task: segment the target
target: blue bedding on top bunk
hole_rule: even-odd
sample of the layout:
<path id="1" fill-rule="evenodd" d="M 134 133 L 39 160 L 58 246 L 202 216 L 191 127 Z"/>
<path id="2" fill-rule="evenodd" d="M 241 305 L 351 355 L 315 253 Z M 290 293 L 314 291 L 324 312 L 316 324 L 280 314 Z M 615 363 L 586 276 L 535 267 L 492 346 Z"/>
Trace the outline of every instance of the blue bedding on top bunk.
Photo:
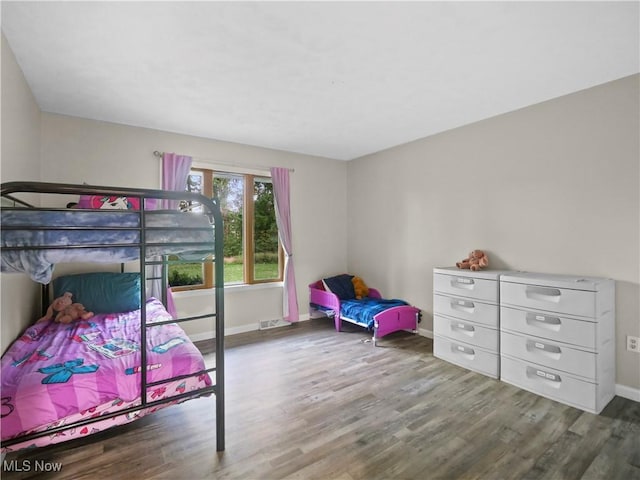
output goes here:
<path id="1" fill-rule="evenodd" d="M 366 326 L 369 330 L 373 329 L 374 323 L 374 316 L 383 311 L 393 307 L 407 305 L 407 302 L 399 299 L 383 299 L 366 297 L 359 300 L 355 299 L 346 300 L 342 300 L 340 306 L 340 313 L 342 318 L 347 318 L 363 326 Z"/>
<path id="2" fill-rule="evenodd" d="M 1 213 L 1 272 L 26 272 L 35 282 L 50 283 L 54 264 L 65 262 L 85 262 L 118 263 L 136 260 L 140 257 L 141 234 L 139 229 L 142 215 L 139 211 L 79 210 L 59 211 L 53 210 L 3 209 Z M 200 253 L 201 258 L 213 252 L 214 230 L 206 215 L 173 211 L 146 211 L 145 215 L 145 230 L 146 258 L 164 254 Z"/>

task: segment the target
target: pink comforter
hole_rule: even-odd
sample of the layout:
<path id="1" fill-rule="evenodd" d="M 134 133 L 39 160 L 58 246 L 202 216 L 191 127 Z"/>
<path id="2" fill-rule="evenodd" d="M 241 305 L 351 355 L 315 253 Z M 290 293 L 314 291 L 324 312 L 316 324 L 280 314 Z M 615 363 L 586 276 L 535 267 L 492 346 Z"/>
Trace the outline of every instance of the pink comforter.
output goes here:
<path id="1" fill-rule="evenodd" d="M 3 356 L 1 362 L 2 385 L 1 430 L 3 440 L 22 433 L 45 429 L 49 426 L 63 424 L 87 414 L 103 413 L 139 403 L 140 391 L 140 310 L 117 314 L 99 314 L 88 320 L 65 325 L 50 321 L 38 323 L 28 328 Z M 203 357 L 177 323 L 147 328 L 147 361 L 149 382 L 184 374 L 195 373 L 205 368 Z M 182 392 L 211 385 L 211 379 L 207 373 L 189 379 L 149 388 L 146 395 L 149 401 L 172 396 Z M 172 319 L 160 302 L 151 298 L 147 304 L 147 323 Z"/>

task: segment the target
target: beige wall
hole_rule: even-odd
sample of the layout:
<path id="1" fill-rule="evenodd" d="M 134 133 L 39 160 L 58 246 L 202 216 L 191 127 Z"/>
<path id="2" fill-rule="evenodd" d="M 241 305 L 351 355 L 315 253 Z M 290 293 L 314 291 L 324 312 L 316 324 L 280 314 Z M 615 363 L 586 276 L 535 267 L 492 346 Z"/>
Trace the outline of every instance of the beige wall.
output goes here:
<path id="1" fill-rule="evenodd" d="M 41 181 L 158 188 L 160 184 L 160 163 L 153 150 L 169 151 L 191 155 L 201 164 L 213 162 L 248 165 L 264 168 L 276 165 L 295 169 L 291 176 L 291 193 L 294 253 L 299 305 L 302 319 L 308 315 L 308 284 L 322 276 L 344 271 L 346 267 L 346 166 L 344 162 L 152 130 L 45 113 L 41 113 L 6 41 L 2 36 L 2 159 L 0 172 L 2 181 Z M 225 290 L 226 312 L 226 331 L 233 333 L 256 328 L 260 320 L 282 319 L 282 286 L 267 288 L 234 288 Z M 23 329 L 37 319 L 40 310 L 38 286 L 22 274 L 1 274 L 0 278 L 2 290 L 2 330 L 1 347 L 3 352 Z M 210 300 L 211 294 L 178 294 L 176 302 L 181 314 L 198 314 Z M 55 274 L 110 268 L 103 265 L 59 265 Z M 186 329 L 197 338 L 208 333 L 210 325 L 201 322 Z M 60 207 L 66 203 L 67 199 L 60 199 Z"/>
<path id="2" fill-rule="evenodd" d="M 0 181 L 5 182 L 27 179 L 40 180 L 40 112 L 13 54 L 3 34 L 1 40 L 1 140 Z M 0 274 L 1 328 L 0 348 L 2 353 L 25 327 L 30 324 L 40 310 L 39 289 L 23 274 Z M 20 297 L 18 303 L 11 300 Z M 38 200 L 32 197 L 30 201 Z"/>
<path id="3" fill-rule="evenodd" d="M 345 270 L 347 254 L 346 231 L 346 162 L 314 158 L 308 156 L 152 130 L 58 115 L 42 113 L 42 153 L 43 177 L 46 181 L 157 188 L 160 184 L 160 160 L 152 154 L 154 150 L 167 151 L 190 155 L 200 164 L 213 162 L 261 167 L 278 166 L 293 168 L 291 175 L 291 200 L 295 267 L 301 315 L 308 315 L 308 284 L 324 275 Z M 225 293 L 225 326 L 229 334 L 256 328 L 260 320 L 282 319 L 282 288 L 248 288 L 228 288 Z M 211 294 L 177 294 L 176 303 L 180 314 L 202 314 Z M 198 338 L 209 330 L 205 321 L 185 329 Z"/>
<path id="4" fill-rule="evenodd" d="M 490 253 L 492 267 L 611 277 L 617 281 L 617 383 L 640 389 L 640 362 L 637 355 L 624 350 L 625 335 L 640 335 L 640 256 L 638 75 L 427 138 L 346 163 L 254 147 L 51 114 L 41 114 L 6 42 L 2 37 L 2 180 L 38 180 L 146 187 L 159 186 L 159 162 L 151 153 L 156 150 L 189 154 L 202 161 L 294 168 L 291 193 L 297 282 L 301 314 L 307 313 L 307 284 L 320 277 L 344 271 L 357 272 L 386 295 L 404 297 L 424 310 L 423 330 L 432 330 L 432 267 L 453 264 L 475 247 Z M 254 328 L 258 321 L 281 318 L 281 288 L 253 289 L 227 289 L 227 328 L 231 333 Z M 38 315 L 37 288 L 22 274 L 2 274 L 2 350 Z M 185 294 L 176 301 L 184 313 L 200 311 L 203 297 Z M 192 333 L 200 334 L 207 328 L 199 325 Z"/>
<path id="5" fill-rule="evenodd" d="M 308 284 L 322 276 L 344 271 L 346 267 L 346 166 L 344 162 L 200 138 L 40 112 L 10 49 L 2 37 L 2 181 L 25 180 L 159 188 L 160 182 L 160 163 L 153 150 L 168 151 L 192 155 L 201 165 L 213 162 L 261 167 L 284 166 L 295 170 L 291 175 L 291 192 L 294 253 L 299 305 L 302 319 L 308 314 Z M 226 328 L 229 333 L 255 329 L 260 320 L 282 319 L 282 287 L 262 288 L 249 287 L 226 289 Z M 23 274 L 2 274 L 2 352 L 24 327 L 36 320 L 40 308 L 37 287 Z M 199 314 L 210 301 L 211 294 L 203 293 L 177 294 L 176 303 L 182 315 Z M 87 266 L 59 265 L 56 274 L 89 269 L 105 269 L 105 265 Z M 202 322 L 185 328 L 196 337 L 208 334 L 210 325 Z M 68 199 L 60 199 L 60 206 L 64 205 Z"/>
<path id="6" fill-rule="evenodd" d="M 616 280 L 617 384 L 640 388 L 640 355 L 626 351 L 625 335 L 640 335 L 640 302 L 639 79 L 636 75 L 380 152 L 348 163 L 349 208 L 348 217 L 349 270 L 363 275 L 372 285 L 379 286 L 385 295 L 404 297 L 424 310 L 423 329 L 432 330 L 432 267 L 453 265 L 475 248 L 487 250 L 493 268 L 609 277 Z"/>

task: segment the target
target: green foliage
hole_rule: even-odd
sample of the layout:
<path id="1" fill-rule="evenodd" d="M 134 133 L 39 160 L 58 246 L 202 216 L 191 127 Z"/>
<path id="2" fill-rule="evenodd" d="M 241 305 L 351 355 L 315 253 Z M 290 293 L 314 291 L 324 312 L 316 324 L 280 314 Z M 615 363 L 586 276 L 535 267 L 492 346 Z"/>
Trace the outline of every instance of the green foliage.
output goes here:
<path id="1" fill-rule="evenodd" d="M 243 216 L 241 212 L 235 212 L 227 211 L 223 217 L 224 227 L 224 244 L 223 248 L 225 257 L 238 256 L 242 256 L 243 248 Z"/>
<path id="2" fill-rule="evenodd" d="M 214 190 L 220 201 L 221 212 L 223 217 L 224 239 L 224 246 L 223 248 L 225 257 L 242 255 L 243 249 L 243 210 L 244 180 L 242 176 L 236 175 L 221 175 L 215 174 L 213 181 Z"/>
<path id="3" fill-rule="evenodd" d="M 254 229 L 255 253 L 278 252 L 278 232 L 275 214 L 273 187 L 273 182 L 254 181 Z"/>
<path id="4" fill-rule="evenodd" d="M 225 257 L 243 256 L 243 237 L 244 225 L 243 204 L 242 200 L 244 185 L 241 177 L 233 176 L 215 176 L 214 181 L 215 190 L 220 198 L 224 224 L 224 253 Z M 272 181 L 264 181 L 256 179 L 253 186 L 254 216 L 254 245 L 255 253 L 278 252 L 278 230 L 275 215 L 273 185 Z"/>
<path id="5" fill-rule="evenodd" d="M 216 172 L 213 177 L 213 185 L 215 196 L 219 199 L 223 222 L 223 232 L 224 242 L 223 251 L 225 259 L 224 272 L 225 283 L 244 283 L 243 267 L 244 247 L 244 188 L 248 189 L 247 194 L 252 195 L 248 200 L 253 200 L 254 222 L 253 246 L 254 250 L 254 275 L 256 280 L 265 280 L 278 278 L 279 242 L 274 203 L 273 183 L 269 178 L 254 177 L 253 185 L 244 185 L 244 175 Z M 180 264 L 171 266 L 169 272 L 169 281 L 171 286 L 197 285 L 203 283 L 203 276 L 201 264 Z M 203 176 L 194 174 L 188 178 L 187 190 L 201 192 L 203 187 Z"/>
<path id="6" fill-rule="evenodd" d="M 202 268 L 200 264 L 184 264 L 180 265 L 171 266 L 169 270 L 169 286 L 177 286 L 198 285 L 203 283 Z"/>
<path id="7" fill-rule="evenodd" d="M 200 264 L 181 264 L 170 266 L 169 275 L 169 286 L 179 286 L 198 285 L 203 284 L 202 269 Z M 268 254 L 262 259 L 260 263 L 256 262 L 254 275 L 256 279 L 261 280 L 278 278 L 279 272 L 277 254 L 273 262 L 266 261 L 268 256 L 274 257 Z M 243 265 L 242 261 L 235 261 L 230 263 L 225 263 L 224 268 L 224 280 L 225 284 L 236 283 L 243 283 Z"/>
<path id="8" fill-rule="evenodd" d="M 254 260 L 256 264 L 274 264 L 278 265 L 279 257 L 277 252 L 264 252 L 260 253 L 255 253 Z"/>

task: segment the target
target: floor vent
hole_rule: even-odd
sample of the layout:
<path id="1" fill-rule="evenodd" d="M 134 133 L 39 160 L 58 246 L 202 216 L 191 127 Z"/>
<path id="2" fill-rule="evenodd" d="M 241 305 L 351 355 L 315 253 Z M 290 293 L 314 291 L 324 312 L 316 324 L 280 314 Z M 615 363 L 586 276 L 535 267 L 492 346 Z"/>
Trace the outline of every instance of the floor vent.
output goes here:
<path id="1" fill-rule="evenodd" d="M 290 325 L 290 323 L 285 321 L 281 319 L 275 319 L 273 320 L 264 320 L 259 322 L 259 329 L 262 330 L 274 328 L 284 326 Z"/>

